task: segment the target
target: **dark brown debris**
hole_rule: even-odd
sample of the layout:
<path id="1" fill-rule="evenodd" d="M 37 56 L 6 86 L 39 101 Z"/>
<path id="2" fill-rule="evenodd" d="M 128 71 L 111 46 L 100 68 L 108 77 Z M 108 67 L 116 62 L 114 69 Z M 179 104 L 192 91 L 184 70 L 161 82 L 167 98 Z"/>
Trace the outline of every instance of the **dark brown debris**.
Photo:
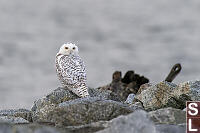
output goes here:
<path id="1" fill-rule="evenodd" d="M 149 78 L 148 80 L 146 77 L 138 75 L 140 74 L 135 74 L 134 71 L 127 71 L 125 75 L 122 79 L 121 81 L 124 83 L 128 84 L 132 82 L 136 82 L 136 83 L 140 88 L 141 85 L 149 82 Z"/>
<path id="2" fill-rule="evenodd" d="M 113 74 L 113 78 L 112 82 L 119 82 L 121 79 L 121 72 L 119 71 L 115 71 Z"/>
<path id="3" fill-rule="evenodd" d="M 140 74 L 135 74 L 135 72 L 131 70 L 132 71 L 127 71 L 123 78 L 122 77 L 122 73 L 119 71 L 115 71 L 112 76 L 112 82 L 109 84 L 105 86 L 98 88 L 104 90 L 106 90 L 104 89 L 112 91 L 112 93 L 118 96 L 121 101 L 125 101 L 129 94 L 132 93 L 136 94 L 141 85 L 149 82 L 149 81 L 146 77 L 142 76 L 138 75 Z"/>
<path id="4" fill-rule="evenodd" d="M 122 80 L 122 82 L 127 84 L 134 80 L 134 71 L 127 71 Z"/>

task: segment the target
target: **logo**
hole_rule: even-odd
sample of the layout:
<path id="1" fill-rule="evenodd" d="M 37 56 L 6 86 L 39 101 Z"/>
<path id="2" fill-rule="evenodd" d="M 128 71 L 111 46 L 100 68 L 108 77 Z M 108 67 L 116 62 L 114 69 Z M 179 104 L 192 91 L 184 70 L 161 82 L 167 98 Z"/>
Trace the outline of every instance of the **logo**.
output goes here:
<path id="1" fill-rule="evenodd" d="M 187 133 L 200 133 L 200 101 L 189 101 L 187 102 L 186 103 L 186 108 L 187 106 L 186 112 L 187 128 Z"/>

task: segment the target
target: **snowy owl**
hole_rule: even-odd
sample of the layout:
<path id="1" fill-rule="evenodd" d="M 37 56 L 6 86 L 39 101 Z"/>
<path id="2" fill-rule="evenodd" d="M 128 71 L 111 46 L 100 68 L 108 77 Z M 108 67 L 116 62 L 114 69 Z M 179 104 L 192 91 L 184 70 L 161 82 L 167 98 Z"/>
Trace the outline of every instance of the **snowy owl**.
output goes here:
<path id="1" fill-rule="evenodd" d="M 69 89 L 74 93 L 80 97 L 88 97 L 89 95 L 86 83 L 86 73 L 85 66 L 82 60 L 78 54 L 78 48 L 75 44 L 71 43 L 66 43 L 68 44 L 63 44 L 60 48 L 60 49 L 56 56 L 56 70 L 58 77 L 61 82 L 61 84 Z"/>

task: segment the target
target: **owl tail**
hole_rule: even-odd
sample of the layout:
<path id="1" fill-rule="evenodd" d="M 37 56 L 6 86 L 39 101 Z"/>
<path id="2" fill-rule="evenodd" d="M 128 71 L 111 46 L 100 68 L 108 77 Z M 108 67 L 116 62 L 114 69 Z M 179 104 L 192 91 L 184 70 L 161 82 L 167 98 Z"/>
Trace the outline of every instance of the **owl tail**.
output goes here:
<path id="1" fill-rule="evenodd" d="M 88 90 L 86 86 L 80 86 L 82 87 L 72 89 L 72 92 L 79 96 L 80 97 L 89 97 L 90 96 L 88 92 Z"/>

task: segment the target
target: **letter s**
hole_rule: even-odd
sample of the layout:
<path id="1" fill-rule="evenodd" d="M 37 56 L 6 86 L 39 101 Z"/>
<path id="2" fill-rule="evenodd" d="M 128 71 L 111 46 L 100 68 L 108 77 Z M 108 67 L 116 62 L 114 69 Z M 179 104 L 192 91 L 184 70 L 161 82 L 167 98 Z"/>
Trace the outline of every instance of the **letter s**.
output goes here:
<path id="1" fill-rule="evenodd" d="M 197 103 L 190 103 L 188 106 L 190 110 L 188 112 L 190 115 L 194 116 L 198 114 L 198 109 L 197 108 L 198 106 Z M 194 113 L 191 112 L 192 109 L 194 111 Z M 192 105 L 194 105 L 192 106 Z M 195 106 L 193 107 L 193 106 Z M 196 107 L 196 108 L 195 108 Z"/>

